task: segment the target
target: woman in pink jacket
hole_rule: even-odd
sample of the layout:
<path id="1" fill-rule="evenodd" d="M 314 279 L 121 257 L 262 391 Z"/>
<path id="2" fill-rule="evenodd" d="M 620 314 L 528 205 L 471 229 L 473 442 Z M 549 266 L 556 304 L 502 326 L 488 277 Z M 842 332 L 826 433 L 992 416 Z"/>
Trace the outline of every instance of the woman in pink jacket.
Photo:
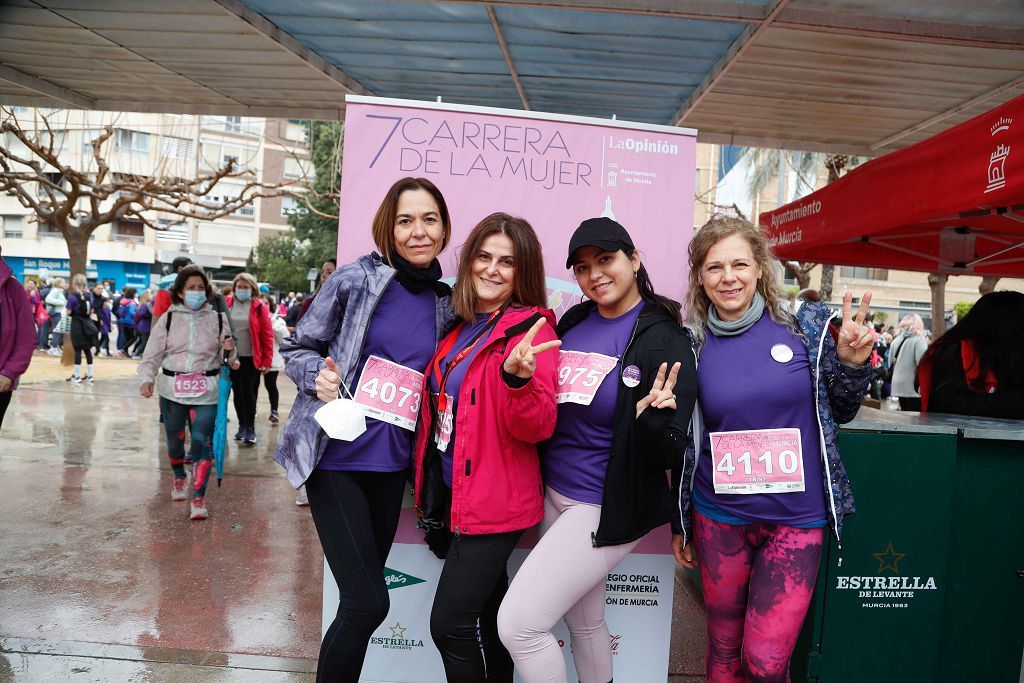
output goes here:
<path id="1" fill-rule="evenodd" d="M 261 377 L 269 371 L 273 363 L 274 334 L 268 306 L 257 297 L 258 286 L 254 275 L 243 272 L 234 277 L 232 295 L 227 301 L 238 353 L 240 366 L 231 373 L 234 406 L 240 427 L 234 438 L 248 446 L 256 445 L 255 421 L 257 392 Z"/>
<path id="2" fill-rule="evenodd" d="M 512 661 L 496 635 L 496 611 L 508 587 L 507 562 L 523 531 L 543 518 L 543 488 L 536 444 L 552 435 L 557 413 L 555 398 L 557 359 L 553 314 L 547 309 L 541 246 L 531 226 L 524 220 L 498 212 L 485 218 L 470 234 L 461 253 L 452 306 L 464 322 L 441 341 L 427 372 L 430 401 L 423 402 L 416 446 L 416 507 L 432 548 L 445 559 L 431 614 L 431 635 L 443 658 L 448 682 L 512 681 Z M 475 635 L 479 619 L 487 666 Z M 455 535 L 448 548 L 447 529 Z"/>

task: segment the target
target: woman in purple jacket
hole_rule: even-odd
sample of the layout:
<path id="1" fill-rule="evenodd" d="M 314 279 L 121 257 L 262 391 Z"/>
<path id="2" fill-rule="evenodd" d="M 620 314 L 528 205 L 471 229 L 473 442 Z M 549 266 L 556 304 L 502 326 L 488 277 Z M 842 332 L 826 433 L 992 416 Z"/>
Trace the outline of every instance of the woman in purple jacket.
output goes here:
<path id="1" fill-rule="evenodd" d="M 27 369 L 31 361 L 36 339 L 35 321 L 24 288 L 13 276 L 11 267 L 0 257 L 0 426 L 20 377 Z"/>
<path id="2" fill-rule="evenodd" d="M 328 563 L 340 590 L 340 606 L 321 643 L 316 680 L 357 682 L 370 638 L 390 610 L 383 569 L 397 530 L 423 388 L 423 377 L 439 339 L 454 322 L 449 287 L 440 282 L 441 270 L 437 257 L 450 238 L 450 217 L 441 192 L 426 178 L 403 178 L 390 187 L 373 220 L 372 235 L 380 253 L 363 256 L 330 275 L 282 348 L 286 373 L 300 389 L 275 455 L 295 489 L 305 484 L 312 516 Z M 366 431 L 353 440 L 330 439 L 314 418 L 317 411 L 343 393 L 364 407 Z"/>

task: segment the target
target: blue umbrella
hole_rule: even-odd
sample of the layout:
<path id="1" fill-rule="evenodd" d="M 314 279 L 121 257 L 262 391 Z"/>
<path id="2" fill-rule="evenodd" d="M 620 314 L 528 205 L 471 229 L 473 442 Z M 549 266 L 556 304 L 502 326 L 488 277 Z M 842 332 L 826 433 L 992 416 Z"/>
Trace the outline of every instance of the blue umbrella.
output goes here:
<path id="1" fill-rule="evenodd" d="M 218 378 L 218 406 L 214 432 L 212 438 L 212 447 L 218 487 L 222 484 L 223 473 L 227 438 L 227 421 L 228 401 L 232 384 L 230 378 L 230 370 L 226 364 L 222 364 Z"/>

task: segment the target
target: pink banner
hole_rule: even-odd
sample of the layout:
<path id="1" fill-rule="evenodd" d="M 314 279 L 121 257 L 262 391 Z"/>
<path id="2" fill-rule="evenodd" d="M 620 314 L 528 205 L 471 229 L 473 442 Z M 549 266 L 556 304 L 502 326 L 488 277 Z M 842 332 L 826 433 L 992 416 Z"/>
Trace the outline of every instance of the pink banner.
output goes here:
<path id="1" fill-rule="evenodd" d="M 423 176 L 435 183 L 445 196 L 452 216 L 453 239 L 440 258 L 446 276 L 454 276 L 458 251 L 472 227 L 485 216 L 499 210 L 528 219 L 543 242 L 551 306 L 558 315 L 578 300 L 579 291 L 571 273 L 564 266 L 569 237 L 582 220 L 601 215 L 611 216 L 630 231 L 659 293 L 679 299 L 684 295 L 687 269 L 685 251 L 692 233 L 695 163 L 695 134 L 692 130 L 624 122 L 421 102 L 352 97 L 347 100 L 338 259 L 343 264 L 375 249 L 370 234 L 371 220 L 388 186 L 403 176 Z"/>

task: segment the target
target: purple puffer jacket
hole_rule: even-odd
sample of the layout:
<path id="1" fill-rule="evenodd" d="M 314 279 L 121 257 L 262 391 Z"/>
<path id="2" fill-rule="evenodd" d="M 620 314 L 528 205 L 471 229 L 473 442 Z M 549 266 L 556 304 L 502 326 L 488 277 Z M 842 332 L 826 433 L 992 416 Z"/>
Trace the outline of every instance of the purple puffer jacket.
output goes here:
<path id="1" fill-rule="evenodd" d="M 397 271 L 383 263 L 377 253 L 360 257 L 354 262 L 337 269 L 325 282 L 291 335 L 282 342 L 280 351 L 285 361 L 285 372 L 299 390 L 275 453 L 274 458 L 286 471 L 289 482 L 297 489 L 305 482 L 320 460 L 329 440 L 313 416 L 324 403 L 316 396 L 315 380 L 328 355 L 335 361 L 348 387 L 354 380 L 370 320 L 379 299 Z M 454 326 L 455 318 L 449 295 L 436 300 L 435 317 L 435 343 Z"/>
<path id="2" fill-rule="evenodd" d="M 0 374 L 11 379 L 13 383 L 12 390 L 17 388 L 20 376 L 27 370 L 31 361 L 36 339 L 34 312 L 31 308 L 23 286 L 12 275 L 12 268 L 0 258 Z"/>

